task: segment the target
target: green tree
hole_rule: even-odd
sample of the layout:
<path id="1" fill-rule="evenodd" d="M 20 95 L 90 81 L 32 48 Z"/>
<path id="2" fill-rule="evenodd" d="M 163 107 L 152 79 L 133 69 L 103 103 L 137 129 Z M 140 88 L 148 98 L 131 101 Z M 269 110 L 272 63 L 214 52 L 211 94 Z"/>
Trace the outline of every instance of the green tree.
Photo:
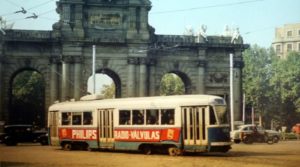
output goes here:
<path id="1" fill-rule="evenodd" d="M 274 83 L 278 86 L 279 89 L 278 89 L 281 96 L 281 100 L 284 101 L 289 100 L 293 101 L 297 101 L 299 99 L 300 91 L 300 83 L 299 85 L 300 79 L 300 54 L 295 52 L 293 52 L 289 54 L 287 58 L 280 61 L 276 62 L 275 66 L 276 66 L 275 74 L 273 78 Z"/>
<path id="2" fill-rule="evenodd" d="M 266 49 L 255 45 L 244 52 L 244 57 L 245 66 L 243 70 L 243 88 L 246 95 L 246 102 L 254 107 L 256 112 L 259 112 L 263 117 L 263 121 L 268 126 L 271 120 L 275 120 L 281 124 L 289 127 L 293 125 L 300 116 L 295 111 L 299 110 L 300 104 L 300 87 L 299 83 L 300 79 L 300 57 L 299 53 L 292 53 L 285 59 L 280 59 L 275 56 L 273 49 Z"/>
<path id="3" fill-rule="evenodd" d="M 35 71 L 27 70 L 29 71 L 24 71 L 16 75 L 12 83 L 12 92 L 11 109 L 15 119 L 11 122 L 22 123 L 27 123 L 31 124 L 34 123 L 38 125 L 44 125 L 44 88 L 44 83 L 43 76 L 39 73 Z"/>
<path id="4" fill-rule="evenodd" d="M 180 77 L 179 78 L 176 74 L 170 73 L 163 76 L 160 86 L 160 95 L 180 95 L 185 93 L 184 84 L 182 81 Z"/>
<path id="5" fill-rule="evenodd" d="M 277 95 L 277 97 L 280 101 L 278 107 L 279 112 L 278 114 L 281 118 L 282 124 L 291 126 L 295 123 L 300 121 L 299 113 L 300 111 L 300 84 L 299 86 L 300 78 L 300 54 L 295 52 L 291 52 L 286 59 L 282 59 L 274 62 L 273 67 L 274 65 L 273 72 L 273 77 L 270 84 L 274 91 L 273 93 Z"/>
<path id="6" fill-rule="evenodd" d="M 112 83 L 109 85 L 103 85 L 103 89 L 102 89 L 101 93 L 104 97 L 105 98 L 115 98 L 115 85 L 116 84 Z"/>
<path id="7" fill-rule="evenodd" d="M 271 99 L 274 100 L 271 96 L 272 96 L 272 92 L 270 90 L 269 82 L 272 77 L 272 62 L 275 58 L 273 52 L 269 49 L 262 48 L 256 45 L 244 52 L 244 57 L 245 66 L 243 70 L 243 88 L 246 95 L 246 102 L 254 107 L 256 112 L 257 111 L 263 116 L 267 116 L 272 107 L 269 105 Z M 265 121 L 269 121 L 271 119 L 265 119 Z"/>

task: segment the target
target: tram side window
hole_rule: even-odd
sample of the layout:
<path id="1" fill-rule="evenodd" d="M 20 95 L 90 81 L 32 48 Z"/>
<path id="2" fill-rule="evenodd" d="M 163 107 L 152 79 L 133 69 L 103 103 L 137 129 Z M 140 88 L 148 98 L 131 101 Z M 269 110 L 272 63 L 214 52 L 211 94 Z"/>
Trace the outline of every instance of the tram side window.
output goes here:
<path id="1" fill-rule="evenodd" d="M 62 115 L 62 125 L 71 125 L 71 112 L 63 112 Z"/>
<path id="2" fill-rule="evenodd" d="M 161 124 L 164 125 L 166 124 L 170 125 L 174 125 L 175 121 L 174 123 L 174 109 L 162 109 L 161 112 Z"/>
<path id="3" fill-rule="evenodd" d="M 209 109 L 209 115 L 210 119 L 209 117 L 210 125 L 213 125 L 217 123 L 215 114 L 213 109 L 214 108 L 210 106 Z"/>
<path id="4" fill-rule="evenodd" d="M 150 109 L 148 110 L 146 110 L 146 124 L 149 125 L 157 125 L 159 122 L 158 123 L 159 119 L 159 110 L 153 109 L 152 110 Z"/>
<path id="5" fill-rule="evenodd" d="M 119 124 L 122 125 L 130 125 L 131 123 L 130 114 L 130 110 L 120 110 L 119 113 Z"/>
<path id="6" fill-rule="evenodd" d="M 133 112 L 133 124 L 136 125 L 143 125 L 144 123 L 144 110 L 132 110 Z"/>
<path id="7" fill-rule="evenodd" d="M 83 112 L 83 125 L 92 125 L 93 123 L 93 121 L 92 112 Z"/>
<path id="8" fill-rule="evenodd" d="M 74 114 L 73 112 L 72 119 L 72 125 L 81 125 L 82 123 L 82 113 L 80 112 L 75 112 Z"/>

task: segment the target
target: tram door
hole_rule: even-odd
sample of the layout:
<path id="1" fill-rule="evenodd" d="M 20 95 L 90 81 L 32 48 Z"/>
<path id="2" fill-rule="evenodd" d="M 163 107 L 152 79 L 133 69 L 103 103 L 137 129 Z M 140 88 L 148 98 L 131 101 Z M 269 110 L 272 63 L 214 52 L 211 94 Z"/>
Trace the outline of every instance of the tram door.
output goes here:
<path id="1" fill-rule="evenodd" d="M 98 110 L 99 130 L 99 147 L 102 148 L 113 148 L 114 144 L 113 127 L 113 109 L 100 109 Z"/>
<path id="2" fill-rule="evenodd" d="M 205 145 L 207 144 L 207 130 L 206 126 L 208 125 L 208 108 L 203 106 L 198 106 L 196 107 L 182 107 L 182 115 L 184 140 L 184 146 L 188 146 Z"/>
<path id="3" fill-rule="evenodd" d="M 58 119 L 59 121 L 58 114 L 59 116 L 58 111 L 49 111 L 48 120 L 48 127 L 50 132 L 49 136 L 50 134 L 50 141 L 51 145 L 57 146 L 59 145 L 58 130 Z"/>

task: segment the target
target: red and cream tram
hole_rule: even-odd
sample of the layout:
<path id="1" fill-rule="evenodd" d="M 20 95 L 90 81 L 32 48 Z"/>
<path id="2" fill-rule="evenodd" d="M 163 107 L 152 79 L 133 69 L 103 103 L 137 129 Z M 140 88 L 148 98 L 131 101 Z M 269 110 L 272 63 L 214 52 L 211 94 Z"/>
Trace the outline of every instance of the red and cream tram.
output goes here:
<path id="1" fill-rule="evenodd" d="M 147 97 L 113 99 L 93 100 L 86 98 L 79 101 L 57 103 L 49 107 L 49 111 L 48 124 L 50 141 L 51 145 L 60 146 L 67 151 L 75 148 L 98 149 L 125 150 L 138 150 L 150 155 L 154 151 L 163 151 L 167 152 L 171 155 L 178 155 L 184 152 L 227 152 L 231 147 L 229 131 L 229 125 L 227 121 L 226 109 L 227 107 L 225 101 L 220 97 L 208 95 L 180 95 L 176 96 L 169 96 Z"/>

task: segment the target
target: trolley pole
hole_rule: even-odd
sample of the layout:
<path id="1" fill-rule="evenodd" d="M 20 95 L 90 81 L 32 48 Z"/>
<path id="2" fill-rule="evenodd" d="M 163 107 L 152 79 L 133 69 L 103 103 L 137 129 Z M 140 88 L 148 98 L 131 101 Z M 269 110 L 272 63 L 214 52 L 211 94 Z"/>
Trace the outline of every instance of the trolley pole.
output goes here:
<path id="1" fill-rule="evenodd" d="M 92 60 L 92 69 L 93 83 L 93 94 L 96 94 L 96 81 L 95 72 L 95 68 L 96 54 L 96 47 L 97 46 L 93 45 L 93 49 Z"/>
<path id="2" fill-rule="evenodd" d="M 234 54 L 230 53 L 230 114 L 231 118 L 230 116 L 231 120 L 231 131 L 235 130 L 234 129 L 234 104 L 233 89 L 233 55 Z"/>

